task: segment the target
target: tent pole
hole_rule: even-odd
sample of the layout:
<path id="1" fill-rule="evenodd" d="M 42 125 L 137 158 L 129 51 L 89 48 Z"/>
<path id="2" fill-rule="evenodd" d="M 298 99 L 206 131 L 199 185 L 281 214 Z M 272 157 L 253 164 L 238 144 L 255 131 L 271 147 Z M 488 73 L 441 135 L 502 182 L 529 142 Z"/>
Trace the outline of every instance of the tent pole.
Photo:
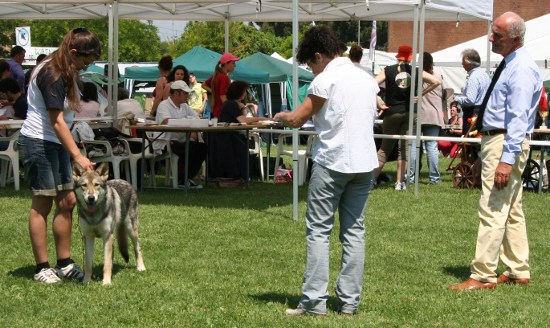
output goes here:
<path id="1" fill-rule="evenodd" d="M 411 64 L 412 68 L 411 75 L 411 90 L 409 102 L 409 116 L 408 135 L 412 135 L 414 118 L 414 90 L 416 90 L 416 86 L 417 78 L 416 80 L 417 72 L 416 67 L 417 59 L 416 55 L 418 51 L 418 35 L 419 13 L 419 6 L 417 3 L 414 8 L 413 29 L 413 42 L 412 46 L 413 50 L 413 56 Z M 411 158 L 412 141 L 408 140 L 407 143 L 407 158 L 409 158 L 409 163 L 412 159 Z M 408 179 L 404 182 L 408 185 L 409 183 Z M 407 172 L 411 170 L 407 167 Z"/>
<path id="2" fill-rule="evenodd" d="M 112 126 L 116 124 L 117 114 L 118 88 L 119 75 L 118 64 L 119 59 L 118 55 L 119 45 L 119 39 L 118 35 L 119 27 L 119 22 L 118 1 L 113 1 L 113 36 L 112 34 L 113 41 L 113 59 L 112 64 L 110 66 L 111 71 L 109 75 L 113 77 L 109 79 L 112 87 L 111 92 L 112 96 L 108 97 L 111 103 L 111 115 L 113 118 Z"/>
<path id="3" fill-rule="evenodd" d="M 421 132 L 422 110 L 422 97 L 423 85 L 422 81 L 423 63 L 424 45 L 425 23 L 425 7 L 421 1 L 420 19 L 419 26 L 420 24 L 419 43 L 419 54 L 418 69 L 419 73 L 417 79 L 418 79 L 417 86 L 417 94 L 418 98 L 417 107 L 416 136 L 416 159 L 410 159 L 415 161 L 415 190 L 414 188 L 415 195 L 418 195 L 419 174 L 420 162 L 420 151 L 422 144 L 420 138 Z"/>
<path id="4" fill-rule="evenodd" d="M 115 1 L 109 6 L 108 17 L 108 48 L 107 71 L 107 95 L 109 114 L 111 116 L 113 116 L 113 112 L 112 108 L 113 104 L 113 96 L 112 91 L 114 82 L 113 78 L 112 69 L 112 65 L 114 58 L 114 50 L 115 52 L 114 43 L 114 23 L 115 19 L 114 14 Z"/>
<path id="5" fill-rule="evenodd" d="M 292 45 L 292 54 L 294 59 L 293 63 L 292 78 L 293 76 L 292 83 L 293 97 L 294 99 L 293 103 L 294 111 L 298 106 L 298 65 L 296 55 L 296 50 L 298 47 L 298 0 L 292 0 L 292 32 L 293 38 Z M 299 176 L 298 161 L 298 129 L 294 128 L 292 133 L 293 155 L 293 219 L 294 221 L 298 220 L 298 182 L 301 177 Z"/>
<path id="6" fill-rule="evenodd" d="M 227 12 L 225 16 L 224 25 L 225 39 L 224 37 L 225 43 L 225 52 L 229 52 L 229 13 Z"/>

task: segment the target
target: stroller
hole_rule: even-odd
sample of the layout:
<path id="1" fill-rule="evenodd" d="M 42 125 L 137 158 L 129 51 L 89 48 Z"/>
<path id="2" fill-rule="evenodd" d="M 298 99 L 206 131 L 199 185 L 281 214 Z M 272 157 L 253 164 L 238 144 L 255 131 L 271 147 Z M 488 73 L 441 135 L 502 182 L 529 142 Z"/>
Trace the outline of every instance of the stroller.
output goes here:
<path id="1" fill-rule="evenodd" d="M 466 142 L 461 142 L 460 146 L 448 166 L 446 171 L 452 171 L 451 177 L 454 187 L 458 189 L 471 189 L 481 186 L 481 163 L 478 156 L 479 144 L 470 144 Z M 535 191 L 539 189 L 540 164 L 531 158 L 532 151 L 540 149 L 536 147 L 531 147 L 526 167 L 522 175 L 524 189 Z M 471 125 L 465 136 L 474 137 L 482 137 L 475 128 L 476 115 L 471 120 Z M 457 158 L 460 158 L 460 162 L 453 166 L 454 163 Z"/>
<path id="2" fill-rule="evenodd" d="M 452 171 L 451 176 L 454 187 L 458 189 L 471 189 L 480 186 L 480 166 L 478 154 L 479 148 L 479 144 L 472 144 L 465 142 L 461 142 L 459 147 L 452 158 L 452 159 L 447 168 L 447 171 Z M 478 133 L 475 129 L 475 125 L 476 115 L 471 120 L 469 129 L 463 137 L 472 136 L 477 137 Z M 460 160 L 459 164 L 454 165 L 455 161 L 458 157 Z"/>

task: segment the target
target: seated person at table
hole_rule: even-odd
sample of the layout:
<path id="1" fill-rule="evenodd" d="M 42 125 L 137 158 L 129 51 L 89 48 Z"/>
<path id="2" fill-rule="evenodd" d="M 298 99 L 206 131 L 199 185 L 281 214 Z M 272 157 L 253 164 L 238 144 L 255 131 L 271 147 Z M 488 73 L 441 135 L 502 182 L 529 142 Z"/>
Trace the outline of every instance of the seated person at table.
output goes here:
<path id="1" fill-rule="evenodd" d="M 28 106 L 27 99 L 22 93 L 16 80 L 8 77 L 0 81 L 0 93 L 5 96 L 6 104 L 0 111 L 0 120 L 7 120 L 9 119 L 22 120 L 26 119 Z M 0 137 L 7 137 L 12 135 L 17 129 L 2 129 L 0 132 Z M 6 150 L 9 145 L 9 141 L 0 141 L 0 151 Z"/>
<path id="2" fill-rule="evenodd" d="M 450 102 L 451 112 L 451 116 L 448 121 L 449 128 L 446 132 L 445 135 L 449 137 L 462 137 L 462 118 L 460 118 L 460 110 L 456 101 Z M 454 157 L 455 153 L 458 148 L 458 143 L 449 141 L 440 140 L 438 143 L 438 148 L 444 156 Z"/>
<path id="3" fill-rule="evenodd" d="M 81 92 L 80 110 L 75 112 L 75 118 L 95 118 L 99 116 L 100 106 L 98 95 L 98 90 L 94 83 L 90 82 L 84 82 Z"/>
<path id="4" fill-rule="evenodd" d="M 210 165 L 211 177 L 218 178 L 240 179 L 243 180 L 247 177 L 246 166 L 246 162 L 249 158 L 249 152 L 248 143 L 245 132 L 236 130 L 238 131 L 211 133 L 209 137 L 211 158 Z M 231 123 L 253 123 L 267 119 L 262 117 L 247 117 L 245 106 L 242 102 L 246 94 L 249 84 L 245 82 L 236 80 L 230 84 L 226 93 L 227 99 L 223 104 L 218 118 L 218 122 Z"/>
<path id="5" fill-rule="evenodd" d="M 167 124 L 169 119 L 186 118 L 191 117 L 198 118 L 198 114 L 188 106 L 187 101 L 192 90 L 184 81 L 178 80 L 171 84 L 169 97 L 161 102 L 157 108 L 156 121 L 157 124 Z M 205 144 L 197 142 L 197 133 L 190 133 L 188 168 L 188 177 L 193 177 L 197 175 L 206 157 L 207 149 Z M 186 133 L 166 132 L 159 137 L 170 142 L 172 152 L 179 156 L 179 163 L 178 176 L 181 186 L 184 182 L 185 148 Z M 190 179 L 187 182 L 189 187 L 202 187 Z"/>
<path id="6" fill-rule="evenodd" d="M 145 120 L 147 116 L 142 109 L 141 105 L 138 101 L 134 99 L 130 99 L 128 93 L 125 88 L 120 87 L 118 90 L 117 113 L 117 121 L 116 126 L 119 131 L 126 134 L 130 135 L 132 134 L 128 126 L 136 120 L 141 119 Z"/>
<path id="7" fill-rule="evenodd" d="M 28 106 L 27 99 L 22 93 L 20 89 L 19 84 L 14 79 L 10 78 L 6 78 L 0 81 L 0 93 L 4 95 L 6 102 L 7 106 L 11 106 L 13 109 L 13 113 L 7 112 L 0 116 L 0 120 L 13 119 L 18 120 L 22 120 L 26 119 Z"/>

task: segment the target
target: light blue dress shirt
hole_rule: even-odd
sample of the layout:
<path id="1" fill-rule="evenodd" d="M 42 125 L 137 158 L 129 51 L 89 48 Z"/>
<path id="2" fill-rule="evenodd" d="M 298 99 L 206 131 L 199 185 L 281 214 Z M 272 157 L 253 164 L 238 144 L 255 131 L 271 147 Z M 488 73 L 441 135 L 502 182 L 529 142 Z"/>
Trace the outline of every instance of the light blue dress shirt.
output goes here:
<path id="1" fill-rule="evenodd" d="M 491 81 L 491 79 L 485 71 L 481 67 L 477 67 L 468 71 L 466 83 L 461 95 L 455 96 L 454 100 L 458 102 L 461 106 L 466 107 L 479 106 L 482 102 Z"/>
<path id="2" fill-rule="evenodd" d="M 532 58 L 522 47 L 505 57 L 506 65 L 491 94 L 483 118 L 483 130 L 503 129 L 507 130 L 503 146 L 503 153 L 500 161 L 513 165 L 521 150 L 521 145 L 527 134 L 532 134 L 534 127 L 535 116 L 542 89 L 542 79 L 540 71 Z"/>

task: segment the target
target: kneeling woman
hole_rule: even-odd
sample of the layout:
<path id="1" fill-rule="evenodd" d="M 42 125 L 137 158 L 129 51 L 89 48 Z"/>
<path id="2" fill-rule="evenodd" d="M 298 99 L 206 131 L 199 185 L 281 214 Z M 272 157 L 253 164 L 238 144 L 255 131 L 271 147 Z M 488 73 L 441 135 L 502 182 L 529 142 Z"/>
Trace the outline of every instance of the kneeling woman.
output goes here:
<path id="1" fill-rule="evenodd" d="M 250 159 L 248 155 L 249 151 L 248 142 L 244 131 L 234 131 L 229 132 L 212 133 L 210 137 L 210 176 L 214 178 L 226 178 L 243 181 L 247 176 L 246 167 L 246 161 Z M 249 84 L 243 81 L 237 81 L 231 83 L 226 93 L 227 99 L 223 104 L 218 118 L 218 122 L 223 123 L 243 123 L 250 124 L 267 119 L 260 117 L 247 117 L 245 108 L 242 102 L 246 95 Z"/>

